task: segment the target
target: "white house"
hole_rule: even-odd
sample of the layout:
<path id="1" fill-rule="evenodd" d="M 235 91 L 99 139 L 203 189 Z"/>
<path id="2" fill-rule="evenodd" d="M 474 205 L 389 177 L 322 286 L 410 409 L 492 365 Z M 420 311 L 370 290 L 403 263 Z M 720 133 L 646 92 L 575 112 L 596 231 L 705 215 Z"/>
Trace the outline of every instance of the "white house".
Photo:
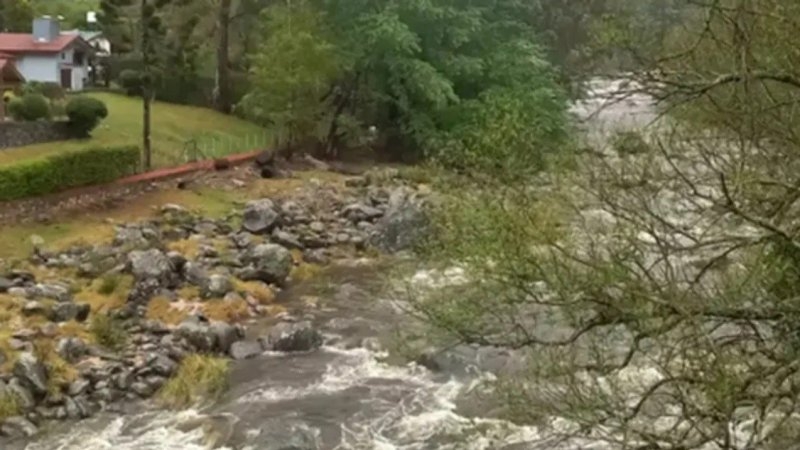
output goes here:
<path id="1" fill-rule="evenodd" d="M 95 50 L 78 33 L 61 33 L 58 19 L 45 16 L 33 20 L 33 32 L 29 34 L 25 33 L 0 33 L 0 52 L 14 57 L 17 68 L 27 81 L 33 81 L 57 83 L 66 89 L 73 90 L 81 90 L 89 76 L 89 57 Z"/>

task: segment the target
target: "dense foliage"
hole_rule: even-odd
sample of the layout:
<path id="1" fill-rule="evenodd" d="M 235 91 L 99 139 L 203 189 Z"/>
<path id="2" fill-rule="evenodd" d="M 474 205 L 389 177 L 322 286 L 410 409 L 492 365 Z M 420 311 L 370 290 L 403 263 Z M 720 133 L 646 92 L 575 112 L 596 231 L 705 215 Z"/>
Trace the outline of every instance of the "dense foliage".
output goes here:
<path id="1" fill-rule="evenodd" d="M 135 173 L 139 166 L 140 154 L 138 147 L 110 147 L 108 148 L 93 148 L 85 150 L 53 155 L 43 159 L 25 161 L 0 168 L 0 200 L 10 200 L 46 194 L 74 187 L 110 182 L 124 176 Z"/>
<path id="2" fill-rule="evenodd" d="M 536 38 L 536 31 L 519 19 L 515 1 L 485 1 L 456 6 L 447 1 L 357 1 L 347 2 L 308 0 L 270 7 L 264 11 L 264 39 L 255 57 L 252 72 L 253 89 L 240 105 L 248 116 L 277 126 L 287 146 L 314 140 L 327 156 L 335 156 L 339 150 L 362 142 L 366 128 L 376 126 L 384 146 L 405 156 L 427 154 L 448 162 L 468 159 L 486 144 L 469 125 L 475 124 L 490 132 L 507 125 L 520 141 L 525 140 L 528 146 L 515 142 L 502 151 L 544 154 L 563 133 L 565 124 L 565 100 Z M 538 118 L 532 123 L 524 123 L 534 116 Z"/>
<path id="3" fill-rule="evenodd" d="M 35 121 L 48 118 L 50 117 L 50 106 L 46 97 L 38 93 L 28 93 L 21 97 L 17 97 L 11 100 L 8 106 L 9 112 L 14 119 L 20 121 Z"/>
<path id="4" fill-rule="evenodd" d="M 108 110 L 105 104 L 100 100 L 90 97 L 78 96 L 70 99 L 66 106 L 65 112 L 69 120 L 68 124 L 75 134 L 82 137 L 88 137 L 93 129 L 104 119 L 108 116 Z"/>

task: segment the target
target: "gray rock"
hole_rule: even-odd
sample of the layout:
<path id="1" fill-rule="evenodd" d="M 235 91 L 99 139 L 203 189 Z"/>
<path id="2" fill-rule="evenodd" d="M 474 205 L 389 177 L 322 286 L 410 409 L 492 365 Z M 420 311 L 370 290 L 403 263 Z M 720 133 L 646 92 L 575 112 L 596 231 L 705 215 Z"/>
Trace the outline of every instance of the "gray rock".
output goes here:
<path id="1" fill-rule="evenodd" d="M 209 277 L 207 284 L 205 286 L 205 293 L 207 297 L 216 298 L 221 298 L 233 290 L 233 285 L 229 277 L 219 274 L 214 274 Z"/>
<path id="2" fill-rule="evenodd" d="M 136 247 L 146 245 L 147 241 L 144 236 L 141 229 L 136 227 L 117 227 L 113 242 L 115 246 L 125 246 Z"/>
<path id="3" fill-rule="evenodd" d="M 383 211 L 377 208 L 359 203 L 349 205 L 342 210 L 342 215 L 354 223 L 357 223 L 363 221 L 371 221 L 383 216 Z"/>
<path id="4" fill-rule="evenodd" d="M 79 304 L 68 302 L 70 303 L 61 303 L 54 305 L 50 311 L 49 318 L 52 321 L 57 323 L 70 321 L 71 320 L 75 320 L 79 322 L 83 322 L 88 318 L 90 311 L 90 306 L 87 304 Z"/>
<path id="5" fill-rule="evenodd" d="M 131 391 L 135 393 L 141 397 L 146 398 L 152 395 L 156 390 L 150 385 L 142 381 L 136 381 L 131 387 Z"/>
<path id="6" fill-rule="evenodd" d="M 215 338 L 217 350 L 223 353 L 227 353 L 235 342 L 239 341 L 243 337 L 239 330 L 236 326 L 222 322 L 214 322 L 209 326 Z"/>
<path id="7" fill-rule="evenodd" d="M 172 375 L 176 372 L 178 368 L 178 364 L 170 358 L 164 355 L 158 355 L 149 365 L 153 372 L 158 375 L 168 377 Z"/>
<path id="8" fill-rule="evenodd" d="M 33 293 L 28 289 L 24 287 L 13 287 L 7 290 L 8 295 L 13 297 L 24 298 L 30 298 L 34 297 Z"/>
<path id="9" fill-rule="evenodd" d="M 243 215 L 243 228 L 252 233 L 264 233 L 268 232 L 275 227 L 279 219 L 279 215 L 275 210 L 274 203 L 268 199 L 261 199 L 248 202 L 245 207 Z"/>
<path id="10" fill-rule="evenodd" d="M 322 222 L 318 221 L 314 221 L 309 225 L 309 229 L 314 232 L 319 233 L 323 232 L 325 230 L 325 226 Z"/>
<path id="11" fill-rule="evenodd" d="M 41 302 L 37 301 L 29 301 L 22 307 L 22 313 L 27 317 L 38 315 L 46 315 L 47 310 L 45 306 Z"/>
<path id="12" fill-rule="evenodd" d="M 150 299 L 158 294 L 161 290 L 161 282 L 157 279 L 151 278 L 141 280 L 137 280 L 128 295 L 127 300 L 129 303 L 136 304 L 146 304 Z"/>
<path id="13" fill-rule="evenodd" d="M 172 262 L 164 253 L 157 249 L 151 249 L 142 251 L 133 251 L 128 254 L 128 261 L 131 271 L 135 278 L 140 280 L 147 279 L 154 279 L 163 280 L 169 277 L 173 273 L 174 269 Z"/>
<path id="14" fill-rule="evenodd" d="M 324 265 L 329 263 L 330 259 L 325 249 L 321 249 L 316 249 L 308 250 L 304 252 L 303 257 L 304 261 L 314 264 L 319 264 Z"/>
<path id="15" fill-rule="evenodd" d="M 55 300 L 61 302 L 67 302 L 72 300 L 72 295 L 69 286 L 55 283 L 49 284 L 38 283 L 34 289 L 34 294 L 36 297 Z"/>
<path id="16" fill-rule="evenodd" d="M 251 234 L 242 232 L 240 233 L 236 233 L 231 236 L 231 240 L 238 248 L 242 249 L 250 247 L 254 243 L 253 238 Z"/>
<path id="17" fill-rule="evenodd" d="M 216 337 L 209 325 L 207 319 L 196 316 L 191 316 L 182 322 L 176 330 L 176 334 L 184 339 L 194 350 L 202 352 L 209 352 L 214 350 L 216 343 Z"/>
<path id="18" fill-rule="evenodd" d="M 71 383 L 68 389 L 68 394 L 71 396 L 76 396 L 84 393 L 88 391 L 91 385 L 90 381 L 84 378 L 79 378 Z"/>
<path id="19" fill-rule="evenodd" d="M 14 287 L 14 282 L 8 278 L 4 277 L 0 277 L 0 293 L 7 293 L 10 288 Z"/>
<path id="20" fill-rule="evenodd" d="M 193 262 L 187 262 L 183 269 L 183 273 L 184 277 L 187 281 L 193 285 L 203 288 L 208 285 L 209 281 L 209 276 L 207 272 L 198 264 Z"/>
<path id="21" fill-rule="evenodd" d="M 14 375 L 19 378 L 21 382 L 32 390 L 34 394 L 44 396 L 48 391 L 47 381 L 48 381 L 46 370 L 44 366 L 32 352 L 22 352 L 19 356 L 13 370 Z"/>
<path id="22" fill-rule="evenodd" d="M 167 254 L 167 256 L 171 263 L 174 269 L 179 272 L 183 272 L 186 262 L 187 264 L 187 260 L 180 252 L 172 251 Z"/>
<path id="23" fill-rule="evenodd" d="M 20 403 L 20 406 L 24 409 L 29 409 L 34 407 L 36 403 L 33 395 L 29 389 L 23 385 L 17 378 L 13 378 L 6 387 L 7 391 L 13 394 L 17 398 Z"/>
<path id="24" fill-rule="evenodd" d="M 410 189 L 400 186 L 391 193 L 386 213 L 376 224 L 376 228 L 371 240 L 371 243 L 380 249 L 387 252 L 396 252 L 412 248 L 429 230 L 429 220 L 425 212 L 422 200 L 416 197 Z"/>
<path id="25" fill-rule="evenodd" d="M 56 346 L 56 351 L 62 358 L 68 362 L 73 363 L 79 360 L 88 353 L 88 348 L 84 341 L 76 337 L 68 337 L 59 339 Z"/>
<path id="26" fill-rule="evenodd" d="M 79 404 L 76 400 L 71 397 L 67 397 L 65 400 L 65 406 L 67 417 L 72 420 L 77 420 L 85 417 L 84 412 Z"/>
<path id="27" fill-rule="evenodd" d="M 276 244 L 261 244 L 250 250 L 246 255 L 246 260 L 253 265 L 255 271 L 248 281 L 257 280 L 269 283 L 274 283 L 281 284 L 285 281 L 289 274 L 293 265 L 291 253 L 285 248 Z"/>
<path id="28" fill-rule="evenodd" d="M 236 360 L 240 360 L 252 358 L 260 355 L 263 351 L 261 344 L 257 342 L 249 341 L 241 341 L 239 342 L 235 342 L 231 347 L 229 353 L 232 358 Z"/>
<path id="29" fill-rule="evenodd" d="M 273 327 L 270 331 L 266 340 L 267 349 L 276 351 L 289 352 L 309 351 L 317 348 L 321 346 L 323 341 L 322 335 L 314 328 L 310 322 L 304 321 L 305 322 L 293 323 L 283 322 Z"/>
<path id="30" fill-rule="evenodd" d="M 272 240 L 277 243 L 288 248 L 298 249 L 303 250 L 304 246 L 296 235 L 282 230 L 277 229 L 272 232 Z"/>
<path id="31" fill-rule="evenodd" d="M 31 437 L 38 433 L 37 427 L 29 420 L 21 416 L 17 416 L 13 417 L 10 417 L 4 420 L 0 426 L 0 434 L 13 438 L 20 438 Z"/>
<path id="32" fill-rule="evenodd" d="M 114 384 L 116 388 L 125 391 L 130 389 L 132 385 L 135 380 L 135 376 L 134 371 L 129 369 L 121 372 L 114 377 Z"/>

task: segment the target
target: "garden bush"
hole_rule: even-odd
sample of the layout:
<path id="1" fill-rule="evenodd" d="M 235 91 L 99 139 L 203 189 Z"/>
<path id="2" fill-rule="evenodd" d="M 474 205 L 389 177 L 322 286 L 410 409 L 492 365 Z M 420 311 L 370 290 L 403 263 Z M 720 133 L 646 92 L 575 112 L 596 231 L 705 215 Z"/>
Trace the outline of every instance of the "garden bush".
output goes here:
<path id="1" fill-rule="evenodd" d="M 66 107 L 65 113 L 69 119 L 69 125 L 76 135 L 83 137 L 88 137 L 90 133 L 99 123 L 102 119 L 106 118 L 108 114 L 108 110 L 105 104 L 101 101 L 94 98 L 82 96 L 78 96 L 70 100 Z"/>
<path id="2" fill-rule="evenodd" d="M 36 121 L 42 119 L 50 118 L 50 108 L 49 101 L 42 94 L 29 93 L 11 100 L 8 106 L 9 112 L 14 119 L 20 121 Z"/>
<path id="3" fill-rule="evenodd" d="M 125 89 L 127 95 L 131 96 L 140 94 L 142 85 L 142 76 L 140 72 L 135 70 L 127 69 L 120 72 L 118 80 L 119 84 Z"/>
<path id="4" fill-rule="evenodd" d="M 32 81 L 26 83 L 18 90 L 21 95 L 34 94 L 40 94 L 50 100 L 59 100 L 65 98 L 66 94 L 65 89 L 60 84 L 52 82 L 44 82 Z"/>
<path id="5" fill-rule="evenodd" d="M 136 146 L 123 146 L 119 147 L 96 148 L 54 155 L 43 159 L 25 161 L 0 167 L 0 200 L 9 200 L 45 194 L 75 187 L 109 182 L 121 177 L 135 173 L 140 163 L 140 152 Z"/>

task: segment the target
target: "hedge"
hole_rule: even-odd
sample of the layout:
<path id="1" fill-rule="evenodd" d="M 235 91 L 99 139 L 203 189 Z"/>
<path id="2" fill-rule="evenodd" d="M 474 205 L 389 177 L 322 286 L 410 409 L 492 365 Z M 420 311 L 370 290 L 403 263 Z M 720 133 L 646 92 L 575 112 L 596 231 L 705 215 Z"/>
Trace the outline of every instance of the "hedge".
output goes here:
<path id="1" fill-rule="evenodd" d="M 43 159 L 25 161 L 0 167 L 0 200 L 10 200 L 45 194 L 76 187 L 104 183 L 135 173 L 140 163 L 140 152 L 137 146 L 120 146 L 118 147 L 102 147 L 54 155 Z"/>

